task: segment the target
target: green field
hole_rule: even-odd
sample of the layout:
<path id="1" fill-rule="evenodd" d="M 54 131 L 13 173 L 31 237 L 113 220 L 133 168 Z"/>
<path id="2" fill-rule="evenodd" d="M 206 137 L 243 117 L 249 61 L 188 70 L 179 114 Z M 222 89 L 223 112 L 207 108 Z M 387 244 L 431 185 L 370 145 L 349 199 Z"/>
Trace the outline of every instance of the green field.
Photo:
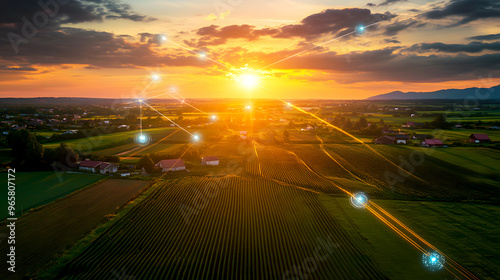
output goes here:
<path id="1" fill-rule="evenodd" d="M 497 260 L 500 259 L 500 242 L 495 242 L 500 234 L 500 222 L 496 218 L 500 213 L 500 207 L 492 205 L 461 203 L 401 201 L 389 200 L 374 200 L 378 204 L 448 256 L 466 268 L 481 279 L 497 280 L 495 272 L 500 270 L 500 265 Z M 365 209 L 361 210 L 351 207 L 347 199 L 322 196 L 320 200 L 333 216 L 340 221 L 344 229 L 352 234 L 359 232 L 368 252 L 372 252 L 374 258 L 377 263 L 390 279 L 446 279 L 446 272 L 436 273 L 430 273 L 423 269 L 421 262 L 422 255 L 388 227 Z"/>
<path id="2" fill-rule="evenodd" d="M 51 148 L 55 148 L 61 143 L 66 143 L 71 146 L 74 150 L 83 152 L 87 153 L 91 153 L 94 151 L 102 150 L 112 148 L 119 146 L 124 145 L 123 142 L 130 138 L 130 143 L 132 143 L 134 138 L 140 131 L 136 130 L 134 131 L 120 132 L 107 134 L 97 135 L 92 135 L 88 137 L 77 139 L 66 140 L 59 142 L 55 143 L 45 144 L 44 147 Z M 167 135 L 176 128 L 158 128 L 154 129 L 146 129 L 142 132 L 149 134 L 153 140 L 158 139 Z"/>
<path id="3" fill-rule="evenodd" d="M 27 212 L 31 209 L 44 205 L 66 195 L 105 178 L 104 176 L 93 174 L 56 173 L 51 170 L 46 172 L 26 172 L 16 173 L 15 181 L 16 187 L 16 212 L 17 216 L 21 216 L 21 211 Z M 1 220 L 7 217 L 7 206 L 6 191 L 3 195 L 2 211 L 0 216 Z M 1 183 L 6 186 L 7 184 L 7 173 L 2 173 Z"/>

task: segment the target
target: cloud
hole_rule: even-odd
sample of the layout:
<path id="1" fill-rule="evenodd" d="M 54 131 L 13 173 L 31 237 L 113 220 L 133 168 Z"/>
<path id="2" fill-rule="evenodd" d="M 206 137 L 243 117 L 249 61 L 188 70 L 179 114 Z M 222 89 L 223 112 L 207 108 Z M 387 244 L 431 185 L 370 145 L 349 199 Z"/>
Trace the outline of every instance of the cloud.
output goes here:
<path id="1" fill-rule="evenodd" d="M 496 40 L 500 39 L 500 33 L 496 34 L 480 35 L 477 36 L 469 37 L 466 39 L 473 40 L 483 40 L 487 41 L 492 40 Z"/>
<path id="2" fill-rule="evenodd" d="M 409 0 L 384 0 L 384 1 L 378 4 L 378 6 L 385 6 L 393 4 L 399 2 L 405 2 Z"/>
<path id="3" fill-rule="evenodd" d="M 500 41 L 498 42 L 488 43 L 476 42 L 472 42 L 468 44 L 447 44 L 439 42 L 435 43 L 426 43 L 416 44 L 407 49 L 410 51 L 423 52 L 435 51 L 450 53 L 457 53 L 461 52 L 472 53 L 477 53 L 481 52 L 485 50 L 500 51 Z"/>
<path id="4" fill-rule="evenodd" d="M 387 43 L 393 43 L 397 44 L 401 43 L 401 42 L 395 39 L 384 39 L 384 42 Z"/>
<path id="5" fill-rule="evenodd" d="M 132 12 L 131 7 L 127 4 L 123 4 L 114 0 L 103 0 L 89 1 L 73 0 L 61 5 L 56 0 L 50 1 L 28 0 L 19 1 L 15 0 L 5 0 L 0 2 L 0 24 L 13 24 L 19 27 L 24 24 L 23 17 L 31 21 L 34 15 L 44 13 L 43 10 L 50 18 L 50 25 L 58 25 L 68 23 L 77 23 L 102 21 L 105 19 L 125 19 L 135 21 L 149 21 L 154 20 L 154 18 Z"/>
<path id="6" fill-rule="evenodd" d="M 354 83 L 370 81 L 389 81 L 423 83 L 475 79 L 479 76 L 491 74 L 496 75 L 500 74 L 500 53 L 477 56 L 462 55 L 454 56 L 438 56 L 434 55 L 424 56 L 412 54 L 403 54 L 396 52 L 400 47 L 392 47 L 383 49 L 361 52 L 353 52 L 348 54 L 324 53 L 298 57 L 282 62 L 279 69 L 304 69 L 325 71 L 331 73 L 332 80 L 342 83 Z"/>
<path id="7" fill-rule="evenodd" d="M 425 25 L 425 24 L 413 19 L 406 19 L 408 20 L 398 21 L 388 25 L 385 30 L 383 34 L 389 36 L 393 36 L 404 30 L 408 29 L 412 27 L 421 27 Z"/>
<path id="8" fill-rule="evenodd" d="M 233 25 L 221 27 L 214 25 L 203 27 L 197 30 L 196 34 L 202 37 L 197 40 L 186 41 L 185 43 L 192 47 L 200 47 L 221 45 L 226 43 L 230 39 L 245 39 L 250 41 L 258 39 L 264 36 L 281 39 L 286 38 L 294 38 L 313 39 L 321 36 L 330 35 L 334 35 L 338 36 L 353 31 L 355 26 L 360 24 L 369 25 L 377 22 L 390 20 L 397 16 L 390 13 L 371 13 L 370 9 L 350 8 L 344 9 L 328 9 L 318 13 L 306 17 L 297 24 L 291 24 L 278 27 L 273 27 L 257 29 L 253 26 L 247 25 Z M 377 27 L 371 26 L 367 29 L 372 30 Z"/>
<path id="9" fill-rule="evenodd" d="M 206 17 L 203 19 L 210 21 L 222 20 L 224 19 L 231 14 L 231 12 L 230 10 L 226 10 L 226 11 L 219 14 L 219 16 L 218 16 L 213 13 L 210 14 Z"/>
<path id="10" fill-rule="evenodd" d="M 496 0 L 457 0 L 455 1 L 448 1 L 443 5 L 432 10 L 424 13 L 423 16 L 428 19 L 444 19 L 452 17 L 458 17 L 460 20 L 451 26 L 459 26 L 474 21 L 483 19 L 496 18 L 500 18 L 500 1 Z"/>

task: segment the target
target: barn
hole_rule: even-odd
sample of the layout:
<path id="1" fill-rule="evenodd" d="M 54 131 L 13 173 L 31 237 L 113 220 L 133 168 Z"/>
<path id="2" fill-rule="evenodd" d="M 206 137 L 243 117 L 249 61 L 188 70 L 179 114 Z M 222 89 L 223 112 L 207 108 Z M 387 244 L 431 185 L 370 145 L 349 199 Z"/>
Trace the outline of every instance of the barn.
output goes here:
<path id="1" fill-rule="evenodd" d="M 216 156 L 206 156 L 202 157 L 202 165 L 212 165 L 214 166 L 219 165 L 219 158 Z"/>
<path id="2" fill-rule="evenodd" d="M 471 134 L 469 140 L 470 142 L 475 143 L 490 143 L 491 141 L 491 140 L 487 134 Z"/>
<path id="3" fill-rule="evenodd" d="M 384 144 L 388 145 L 395 144 L 396 138 L 391 136 L 382 136 L 380 137 L 375 139 L 375 144 Z"/>
<path id="4" fill-rule="evenodd" d="M 444 143 L 439 139 L 426 139 L 421 143 L 426 147 L 443 147 L 444 145 Z"/>
<path id="5" fill-rule="evenodd" d="M 170 159 L 166 160 L 162 160 L 155 165 L 157 167 L 161 168 L 162 172 L 175 171 L 185 170 L 185 164 L 182 159 Z"/>
<path id="6" fill-rule="evenodd" d="M 83 160 L 85 161 L 81 161 L 79 165 L 79 170 L 88 171 L 93 172 L 91 173 L 96 173 L 101 162 L 99 161 Z"/>
<path id="7" fill-rule="evenodd" d="M 107 162 L 85 160 L 80 162 L 79 166 L 79 170 L 88 171 L 95 173 L 100 172 L 98 173 L 105 174 L 116 173 L 118 168 L 117 166 L 111 163 Z"/>
<path id="8" fill-rule="evenodd" d="M 99 166 L 99 172 L 102 174 L 116 173 L 118 168 L 119 167 L 111 163 L 105 162 L 101 162 L 101 163 Z"/>

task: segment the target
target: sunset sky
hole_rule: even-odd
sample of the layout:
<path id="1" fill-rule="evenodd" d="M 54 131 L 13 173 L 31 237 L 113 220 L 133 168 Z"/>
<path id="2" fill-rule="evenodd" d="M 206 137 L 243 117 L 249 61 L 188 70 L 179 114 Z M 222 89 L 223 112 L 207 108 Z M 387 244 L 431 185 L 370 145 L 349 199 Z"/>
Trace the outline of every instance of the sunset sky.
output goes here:
<path id="1" fill-rule="evenodd" d="M 153 74 L 161 78 L 151 84 L 144 95 L 152 97 L 172 88 L 187 98 L 266 98 L 273 97 L 286 98 L 359 99 L 396 90 L 407 91 L 427 91 L 449 88 L 488 87 L 500 84 L 500 0 L 459 0 L 453 1 L 395 0 L 357 1 L 295 0 L 213 0 L 162 1 L 66 0 L 54 7 L 55 0 L 41 0 L 52 5 L 42 8 L 36 0 L 9 0 L 0 2 L 0 97 L 73 97 L 134 98 L 151 82 Z M 251 74 L 260 85 L 255 87 L 245 86 L 240 77 Z M 362 36 L 354 32 L 356 27 L 370 25 Z M 33 24 L 33 15 L 38 26 L 36 34 L 27 26 Z"/>

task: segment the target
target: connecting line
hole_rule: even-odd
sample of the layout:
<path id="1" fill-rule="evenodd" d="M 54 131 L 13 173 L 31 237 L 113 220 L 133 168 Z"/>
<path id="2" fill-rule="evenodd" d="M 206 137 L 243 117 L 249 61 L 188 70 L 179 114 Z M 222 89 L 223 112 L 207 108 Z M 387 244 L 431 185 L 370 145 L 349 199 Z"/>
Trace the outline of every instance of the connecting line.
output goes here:
<path id="1" fill-rule="evenodd" d="M 334 41 L 353 34 L 357 32 L 354 29 L 354 31 L 347 33 L 338 37 L 336 37 L 330 40 L 314 46 L 314 47 L 307 49 L 285 58 L 259 69 L 260 70 L 262 70 L 266 68 L 284 61 L 299 55 L 303 54 L 312 50 L 319 47 Z M 382 21 L 379 21 L 375 22 L 364 27 L 366 28 L 372 26 L 381 22 Z"/>
<path id="2" fill-rule="evenodd" d="M 144 101 L 140 100 L 139 102 L 140 106 L 140 135 L 142 136 L 143 129 L 142 120 L 142 102 Z"/>
<path id="3" fill-rule="evenodd" d="M 302 109 L 291 104 L 286 102 L 279 98 L 275 98 L 278 100 L 282 101 L 282 102 L 291 106 L 299 111 L 309 115 L 324 123 L 329 126 L 350 137 L 358 142 L 362 144 L 366 147 L 371 151 L 388 162 L 392 165 L 403 171 L 414 178 L 425 183 L 425 181 L 415 175 L 400 167 L 371 147 L 365 143 L 361 140 L 349 133 L 336 126 L 331 124 L 319 117 Z"/>
<path id="4" fill-rule="evenodd" d="M 188 147 L 179 158 L 180 159 L 177 159 L 175 163 L 165 172 L 164 173 L 163 175 L 158 178 L 159 181 L 163 176 L 165 176 L 175 165 L 176 167 L 177 162 L 181 160 L 182 158 L 193 145 L 192 142 Z"/>
<path id="5" fill-rule="evenodd" d="M 188 51 L 197 55 L 201 55 L 195 51 L 192 50 L 183 46 L 173 42 L 169 40 L 165 40 L 171 43 Z M 207 56 L 205 58 L 211 61 L 227 68 L 230 69 L 228 66 L 218 61 L 214 60 Z"/>
<path id="6" fill-rule="evenodd" d="M 153 79 L 141 92 L 141 94 L 145 92 L 147 88 L 149 88 L 150 85 L 154 82 L 156 81 Z"/>
<path id="7" fill-rule="evenodd" d="M 151 99 L 161 96 L 166 95 L 168 95 L 173 98 L 182 103 L 187 105 L 200 112 L 204 114 L 209 114 L 188 103 L 183 100 L 179 99 L 180 98 L 173 96 L 175 95 L 169 94 L 173 92 L 182 97 L 181 95 L 176 92 L 178 91 L 173 90 L 169 90 L 168 92 L 152 97 L 147 98 L 148 100 Z"/>
<path id="8" fill-rule="evenodd" d="M 478 279 L 477 277 L 467 270 L 461 266 L 456 262 L 452 259 L 439 250 L 434 246 L 417 234 L 385 210 L 374 202 L 370 201 L 371 205 L 391 219 L 419 240 L 430 248 L 437 252 L 446 257 L 447 262 L 449 262 L 452 267 L 466 277 L 466 278 L 471 279 Z"/>
<path id="9" fill-rule="evenodd" d="M 150 108 L 155 111 L 163 117 L 181 129 L 190 135 L 190 136 L 194 136 L 194 135 L 176 123 L 169 118 L 164 115 L 154 108 L 147 103 L 146 102 L 142 102 L 145 104 Z"/>

